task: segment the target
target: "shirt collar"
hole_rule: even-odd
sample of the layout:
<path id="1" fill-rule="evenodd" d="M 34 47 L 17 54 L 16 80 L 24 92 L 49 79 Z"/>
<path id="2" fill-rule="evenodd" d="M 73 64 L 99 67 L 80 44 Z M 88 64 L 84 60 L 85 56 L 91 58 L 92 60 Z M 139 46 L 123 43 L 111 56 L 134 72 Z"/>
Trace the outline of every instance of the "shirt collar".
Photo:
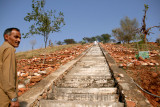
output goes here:
<path id="1" fill-rule="evenodd" d="M 12 45 L 5 41 L 4 44 L 14 49 L 15 52 L 16 50 Z"/>

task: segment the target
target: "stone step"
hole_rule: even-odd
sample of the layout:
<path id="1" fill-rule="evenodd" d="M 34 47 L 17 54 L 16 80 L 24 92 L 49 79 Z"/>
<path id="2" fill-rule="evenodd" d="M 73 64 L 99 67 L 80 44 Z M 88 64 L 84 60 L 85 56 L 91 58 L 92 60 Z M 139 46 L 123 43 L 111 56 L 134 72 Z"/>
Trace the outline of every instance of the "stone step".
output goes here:
<path id="1" fill-rule="evenodd" d="M 83 61 L 79 62 L 81 61 L 77 62 L 76 66 L 77 64 L 80 65 L 106 65 L 107 64 L 106 60 L 101 61 L 103 60 L 97 61 L 91 61 L 87 60 L 89 61 Z"/>
<path id="2" fill-rule="evenodd" d="M 77 62 L 76 66 L 89 66 L 93 67 L 96 66 L 94 67 L 99 66 L 108 66 L 106 62 L 96 63 L 97 62 L 93 62 L 89 61 L 91 62 Z"/>
<path id="3" fill-rule="evenodd" d="M 104 76 L 106 75 L 66 75 L 63 79 L 66 81 L 70 80 L 74 81 L 78 81 L 78 80 L 82 81 L 89 80 L 106 80 L 111 79 L 111 76 L 109 75 Z"/>
<path id="4" fill-rule="evenodd" d="M 108 65 L 106 64 L 99 65 L 97 64 L 95 65 L 77 65 L 77 67 L 88 68 L 100 68 L 98 67 L 104 68 L 108 68 Z"/>
<path id="5" fill-rule="evenodd" d="M 77 78 L 73 76 L 66 76 L 68 77 L 64 77 L 61 81 L 62 84 L 62 82 L 67 83 L 108 83 L 106 82 L 112 83 L 113 79 L 110 79 L 112 78 L 108 76 L 108 78 L 106 78 L 98 77 L 100 78 L 96 77 L 95 78 L 90 76 L 91 77 L 87 76 L 89 77 L 83 77 L 81 76 Z M 70 77 L 72 78 L 69 78 Z"/>
<path id="6" fill-rule="evenodd" d="M 106 59 L 97 60 L 93 60 L 83 59 L 85 60 L 81 60 L 78 62 L 89 63 L 95 63 L 96 61 L 97 64 L 102 63 L 106 63 Z"/>
<path id="7" fill-rule="evenodd" d="M 97 80 L 89 81 L 84 82 L 86 81 L 66 81 L 62 80 L 62 81 L 57 82 L 56 86 L 58 87 L 73 88 L 95 88 L 110 87 L 114 87 L 115 84 L 113 80 L 107 80 L 107 82 L 102 80 L 99 80 L 95 81 Z"/>
<path id="8" fill-rule="evenodd" d="M 124 104 L 119 102 L 104 102 L 100 101 L 102 102 L 96 101 L 97 102 L 91 101 L 67 101 L 53 100 L 40 100 L 40 107 L 124 107 Z"/>
<path id="9" fill-rule="evenodd" d="M 82 66 L 84 67 L 80 66 L 81 67 L 77 66 L 75 67 L 73 67 L 72 70 L 76 70 L 85 71 L 87 70 L 92 71 L 96 71 L 100 70 L 109 71 L 109 68 L 106 66 L 91 66 L 93 67 L 89 66 Z"/>
<path id="10" fill-rule="evenodd" d="M 102 52 L 92 52 L 94 51 L 91 52 L 86 54 L 86 56 L 95 56 L 95 55 L 99 56 L 103 55 Z"/>
<path id="11" fill-rule="evenodd" d="M 84 75 L 84 74 L 88 76 L 93 75 L 97 75 L 98 76 L 102 75 L 107 76 L 111 76 L 111 73 L 107 70 L 77 70 L 71 69 L 69 73 L 67 74 L 69 75 L 73 75 L 71 76 L 76 75 Z"/>
<path id="12" fill-rule="evenodd" d="M 56 94 L 51 94 L 53 95 L 53 99 L 51 100 L 62 100 L 71 101 L 75 100 L 84 101 L 109 101 L 118 102 L 119 98 L 120 97 L 116 94 L 105 94 L 107 95 L 103 94 L 99 94 L 87 93 L 54 93 Z"/>
<path id="13" fill-rule="evenodd" d="M 93 59 L 91 58 L 96 59 L 102 59 L 106 58 L 102 55 L 100 55 L 96 57 L 90 56 L 85 57 L 87 56 L 85 56 L 82 58 L 80 59 L 91 59 L 89 58 Z"/>
<path id="14" fill-rule="evenodd" d="M 117 88 L 111 88 L 113 87 L 109 88 L 62 88 L 52 87 L 54 88 L 53 91 L 53 92 L 58 93 L 79 93 L 80 94 L 85 93 L 100 94 L 116 94 L 117 92 Z"/>
<path id="15" fill-rule="evenodd" d="M 95 57 L 91 56 L 87 56 L 87 57 L 80 58 L 82 59 L 79 61 L 88 60 L 105 60 L 105 57 L 103 56 L 99 56 Z"/>

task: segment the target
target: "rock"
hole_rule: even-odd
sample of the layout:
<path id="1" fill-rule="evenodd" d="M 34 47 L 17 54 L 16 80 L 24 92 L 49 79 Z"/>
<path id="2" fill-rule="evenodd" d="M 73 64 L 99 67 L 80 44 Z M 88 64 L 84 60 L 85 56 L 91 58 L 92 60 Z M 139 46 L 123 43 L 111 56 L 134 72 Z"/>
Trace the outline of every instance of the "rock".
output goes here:
<path id="1" fill-rule="evenodd" d="M 122 74 L 118 74 L 118 77 L 124 77 L 124 75 Z"/>
<path id="2" fill-rule="evenodd" d="M 140 61 L 144 61 L 145 63 L 145 58 L 144 60 L 141 56 L 137 59 Z"/>
<path id="3" fill-rule="evenodd" d="M 159 54 L 159 52 L 155 50 L 151 51 L 152 54 Z"/>
<path id="4" fill-rule="evenodd" d="M 33 69 L 34 74 L 35 73 L 39 72 L 39 70 L 37 69 Z"/>
<path id="5" fill-rule="evenodd" d="M 127 107 L 136 107 L 136 103 L 132 101 L 128 100 L 126 100 Z"/>
<path id="6" fill-rule="evenodd" d="M 155 63 L 155 65 L 159 66 L 159 63 Z"/>
<path id="7" fill-rule="evenodd" d="M 24 82 L 24 84 L 29 84 L 30 82 L 31 77 L 30 79 L 26 79 Z"/>
<path id="8" fill-rule="evenodd" d="M 18 84 L 18 89 L 23 88 L 27 87 L 23 84 Z"/>
<path id="9" fill-rule="evenodd" d="M 43 99 L 47 99 L 47 93 L 43 93 L 42 96 Z"/>
<path id="10" fill-rule="evenodd" d="M 18 92 L 18 97 L 22 95 L 23 93 L 22 92 Z"/>
<path id="11" fill-rule="evenodd" d="M 42 96 L 38 96 L 37 100 L 41 100 L 42 98 Z"/>
<path id="12" fill-rule="evenodd" d="M 134 63 L 128 63 L 127 66 L 130 67 L 134 66 Z"/>
<path id="13" fill-rule="evenodd" d="M 138 61 L 135 61 L 134 64 L 136 66 L 140 66 L 142 64 Z"/>
<path id="14" fill-rule="evenodd" d="M 31 79 L 32 76 L 28 76 L 27 79 Z"/>
<path id="15" fill-rule="evenodd" d="M 34 73 L 34 76 L 40 76 L 42 74 L 36 73 Z"/>
<path id="16" fill-rule="evenodd" d="M 156 65 L 153 63 L 148 63 L 148 65 L 152 66 Z"/>
<path id="17" fill-rule="evenodd" d="M 21 76 L 21 72 L 18 71 L 17 74 L 17 76 Z"/>
<path id="18" fill-rule="evenodd" d="M 38 82 L 42 79 L 41 75 L 39 76 L 32 76 L 32 77 L 30 81 L 30 82 L 34 82 L 32 83 L 37 82 Z"/>
<path id="19" fill-rule="evenodd" d="M 27 73 L 22 73 L 24 74 L 20 76 L 24 77 L 27 77 L 29 75 L 28 71 Z"/>
<path id="20" fill-rule="evenodd" d="M 21 75 L 20 76 L 26 75 L 24 74 L 26 73 L 21 73 Z"/>
<path id="21" fill-rule="evenodd" d="M 148 63 L 142 62 L 141 66 L 142 65 L 144 66 L 148 65 Z"/>
<path id="22" fill-rule="evenodd" d="M 152 77 L 155 78 L 159 75 L 158 74 L 154 72 L 153 74 L 152 72 Z"/>
<path id="23" fill-rule="evenodd" d="M 51 67 L 50 67 L 46 68 L 46 70 L 47 74 L 48 72 L 52 72 L 53 70 L 53 68 Z M 57 65 L 57 64 L 56 63 L 56 65 Z"/>
<path id="24" fill-rule="evenodd" d="M 122 68 L 123 68 L 123 64 L 120 64 L 119 67 Z"/>
<path id="25" fill-rule="evenodd" d="M 42 74 L 47 74 L 47 72 L 45 71 L 40 71 L 37 73 Z"/>
<path id="26" fill-rule="evenodd" d="M 153 63 L 157 63 L 157 61 L 151 59 L 150 62 Z"/>
<path id="27" fill-rule="evenodd" d="M 26 90 L 26 88 L 19 88 L 19 92 L 20 90 L 23 94 Z"/>

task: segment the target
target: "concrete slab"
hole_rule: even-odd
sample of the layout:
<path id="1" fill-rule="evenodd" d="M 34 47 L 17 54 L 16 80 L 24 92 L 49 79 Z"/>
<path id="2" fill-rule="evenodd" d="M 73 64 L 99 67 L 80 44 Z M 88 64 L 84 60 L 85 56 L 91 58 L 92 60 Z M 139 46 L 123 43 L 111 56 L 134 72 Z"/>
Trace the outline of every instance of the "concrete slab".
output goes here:
<path id="1" fill-rule="evenodd" d="M 63 78 L 67 81 L 68 80 L 73 80 L 73 81 L 78 79 L 79 81 L 79 79 L 84 80 L 92 79 L 97 80 L 102 80 L 111 79 L 111 76 L 110 75 L 104 76 L 106 75 L 67 75 Z"/>
<path id="2" fill-rule="evenodd" d="M 52 100 L 59 100 L 74 101 L 72 100 L 77 101 L 75 100 L 82 101 L 109 101 L 107 102 L 111 101 L 114 102 L 118 102 L 119 98 L 117 94 L 100 94 L 86 93 L 59 93 L 55 94 L 52 95 L 54 95 L 54 99 Z"/>
<path id="3" fill-rule="evenodd" d="M 112 88 L 57 88 L 53 89 L 60 93 L 77 93 L 81 94 L 83 93 L 87 93 L 90 94 L 88 93 L 97 94 L 116 94 L 117 92 L 117 88 L 116 88 L 110 87 Z"/>
<path id="4" fill-rule="evenodd" d="M 96 81 L 86 83 L 88 82 L 76 82 L 72 81 L 74 82 L 69 82 L 61 81 L 61 83 L 57 83 L 56 87 L 57 85 L 57 87 L 72 88 L 95 88 L 110 87 L 114 87 L 115 84 L 113 80 L 106 82 Z"/>
<path id="5" fill-rule="evenodd" d="M 98 102 L 88 101 L 67 101 L 53 100 L 41 100 L 40 103 L 40 107 L 124 107 L 124 104 L 119 102 L 102 102 L 96 101 Z"/>

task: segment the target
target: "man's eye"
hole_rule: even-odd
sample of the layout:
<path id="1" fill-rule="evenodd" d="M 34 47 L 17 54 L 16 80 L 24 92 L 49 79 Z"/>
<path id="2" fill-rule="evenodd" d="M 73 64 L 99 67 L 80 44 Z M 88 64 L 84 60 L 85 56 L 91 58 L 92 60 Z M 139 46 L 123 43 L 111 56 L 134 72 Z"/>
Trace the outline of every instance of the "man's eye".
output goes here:
<path id="1" fill-rule="evenodd" d="M 21 37 L 17 36 L 14 37 L 17 39 L 19 39 L 17 38 L 21 39 Z"/>

